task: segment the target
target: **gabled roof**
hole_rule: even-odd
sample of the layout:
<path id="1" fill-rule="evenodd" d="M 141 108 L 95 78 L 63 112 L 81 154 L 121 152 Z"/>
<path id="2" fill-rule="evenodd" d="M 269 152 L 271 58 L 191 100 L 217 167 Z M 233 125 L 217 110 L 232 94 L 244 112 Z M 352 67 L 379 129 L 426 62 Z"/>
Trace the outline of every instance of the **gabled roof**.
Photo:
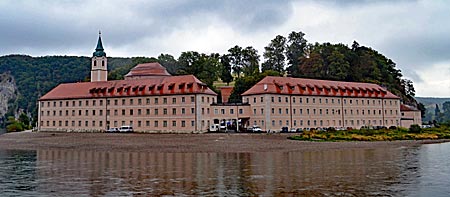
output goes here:
<path id="1" fill-rule="evenodd" d="M 379 85 L 370 83 L 348 82 L 324 80 L 310 79 L 303 78 L 283 77 L 267 76 L 241 95 L 245 96 L 261 94 L 279 94 L 302 95 L 332 96 L 355 97 L 380 98 L 393 98 L 398 99 L 399 97 L 386 90 Z"/>
<path id="2" fill-rule="evenodd" d="M 162 77 L 171 76 L 167 71 L 165 67 L 156 62 L 152 63 L 147 63 L 139 64 L 133 68 L 131 69 L 129 73 L 125 75 L 126 80 L 127 79 L 135 77 L 143 78 L 148 77 Z"/>
<path id="3" fill-rule="evenodd" d="M 119 80 L 111 81 L 88 82 L 60 84 L 39 99 L 40 100 L 72 99 L 89 98 L 97 98 L 120 97 L 134 96 L 155 95 L 165 95 L 188 94 L 204 94 L 215 95 L 217 94 L 207 87 L 208 86 L 192 75 L 184 75 L 182 76 L 171 76 L 162 78 L 142 79 Z"/>

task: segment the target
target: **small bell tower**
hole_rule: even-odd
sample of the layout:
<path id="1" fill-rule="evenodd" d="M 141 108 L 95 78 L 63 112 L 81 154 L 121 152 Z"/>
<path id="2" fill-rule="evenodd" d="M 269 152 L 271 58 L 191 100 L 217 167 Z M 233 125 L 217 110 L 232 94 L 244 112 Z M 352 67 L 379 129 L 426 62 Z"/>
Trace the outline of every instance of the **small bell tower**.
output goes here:
<path id="1" fill-rule="evenodd" d="M 91 66 L 91 82 L 103 81 L 107 81 L 107 59 L 106 54 L 104 51 L 101 38 L 101 33 L 99 30 L 99 36 L 96 48 L 94 53 L 93 54 Z"/>

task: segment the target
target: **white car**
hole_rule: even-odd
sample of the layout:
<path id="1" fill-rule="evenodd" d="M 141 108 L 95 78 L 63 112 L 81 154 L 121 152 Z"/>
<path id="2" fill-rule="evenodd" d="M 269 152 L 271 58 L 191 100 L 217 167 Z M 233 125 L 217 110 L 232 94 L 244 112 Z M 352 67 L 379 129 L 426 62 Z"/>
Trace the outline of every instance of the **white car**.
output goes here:
<path id="1" fill-rule="evenodd" d="M 134 131 L 132 126 L 122 126 L 119 128 L 119 132 L 133 132 Z"/>
<path id="2" fill-rule="evenodd" d="M 252 132 L 262 132 L 262 129 L 258 126 L 254 125 L 252 128 Z"/>

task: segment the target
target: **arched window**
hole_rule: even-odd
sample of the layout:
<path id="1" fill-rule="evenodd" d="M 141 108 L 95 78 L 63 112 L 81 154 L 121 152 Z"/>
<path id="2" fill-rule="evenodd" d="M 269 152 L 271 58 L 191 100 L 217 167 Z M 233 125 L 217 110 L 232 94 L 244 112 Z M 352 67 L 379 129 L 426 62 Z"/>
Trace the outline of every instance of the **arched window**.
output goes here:
<path id="1" fill-rule="evenodd" d="M 103 59 L 102 61 L 102 67 L 106 66 L 105 65 L 105 63 Z"/>
<path id="2" fill-rule="evenodd" d="M 97 66 L 97 61 L 94 60 L 94 66 Z"/>

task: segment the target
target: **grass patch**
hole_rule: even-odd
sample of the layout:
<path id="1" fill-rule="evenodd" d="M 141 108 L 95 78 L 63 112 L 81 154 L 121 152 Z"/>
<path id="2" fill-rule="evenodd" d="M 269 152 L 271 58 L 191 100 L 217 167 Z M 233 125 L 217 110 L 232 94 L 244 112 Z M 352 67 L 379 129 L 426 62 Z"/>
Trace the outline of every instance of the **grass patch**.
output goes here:
<path id="1" fill-rule="evenodd" d="M 404 128 L 390 129 L 381 129 L 377 130 L 365 129 L 357 130 L 335 131 L 306 131 L 300 134 L 288 137 L 288 139 L 294 140 L 313 141 L 383 141 L 406 140 L 427 140 L 446 139 L 450 139 L 450 126 L 442 126 L 440 127 L 428 128 L 419 130 L 414 126 L 412 130 Z"/>

